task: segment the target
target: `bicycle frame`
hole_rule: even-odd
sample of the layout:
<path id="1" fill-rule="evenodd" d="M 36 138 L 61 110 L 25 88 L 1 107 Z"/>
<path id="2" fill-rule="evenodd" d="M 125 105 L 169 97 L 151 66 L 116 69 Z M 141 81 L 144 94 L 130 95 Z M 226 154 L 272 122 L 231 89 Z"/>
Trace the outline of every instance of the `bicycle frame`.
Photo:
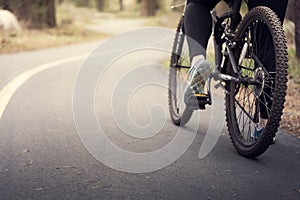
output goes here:
<path id="1" fill-rule="evenodd" d="M 236 29 L 241 20 L 240 9 L 242 0 L 235 0 L 231 11 L 223 14 L 222 16 L 218 17 L 214 9 L 211 13 L 213 20 L 213 30 L 214 42 L 215 54 L 216 72 L 220 72 L 222 67 L 222 63 L 224 58 L 224 56 L 228 56 L 233 68 L 234 72 L 238 74 L 237 65 L 233 55 L 232 50 L 235 46 L 236 42 L 234 40 L 235 35 L 234 32 Z M 228 76 L 229 75 L 224 76 L 225 74 L 219 74 L 218 75 L 221 77 L 215 77 L 215 79 L 228 80 L 236 80 L 236 78 Z M 231 24 L 223 23 L 226 19 L 231 19 Z M 225 42 L 226 46 L 225 53 L 222 53 L 223 48 L 222 47 Z M 221 36 L 224 35 L 223 37 Z"/>
<path id="2" fill-rule="evenodd" d="M 208 86 L 209 104 L 211 104 L 211 80 L 220 81 L 215 87 L 216 89 L 221 88 L 226 92 L 227 92 L 225 88 L 222 83 L 224 81 L 233 81 L 242 82 L 238 72 L 238 65 L 236 62 L 232 51 L 235 46 L 236 42 L 234 40 L 235 34 L 234 32 L 241 20 L 240 10 L 242 2 L 242 0 L 235 0 L 232 5 L 228 5 L 232 8 L 230 12 L 225 13 L 219 17 L 216 14 L 215 10 L 211 11 L 211 15 L 213 20 L 213 35 L 215 54 L 215 70 L 211 75 L 208 81 Z M 229 59 L 234 72 L 239 77 L 234 77 L 227 74 L 221 73 L 224 67 L 222 64 L 225 59 Z M 187 4 L 187 0 L 186 3 L 173 6 L 171 7 L 174 8 L 184 6 L 182 17 L 184 17 Z M 223 22 L 228 19 L 230 19 L 230 24 Z M 226 44 L 226 48 L 223 53 L 223 44 Z"/>

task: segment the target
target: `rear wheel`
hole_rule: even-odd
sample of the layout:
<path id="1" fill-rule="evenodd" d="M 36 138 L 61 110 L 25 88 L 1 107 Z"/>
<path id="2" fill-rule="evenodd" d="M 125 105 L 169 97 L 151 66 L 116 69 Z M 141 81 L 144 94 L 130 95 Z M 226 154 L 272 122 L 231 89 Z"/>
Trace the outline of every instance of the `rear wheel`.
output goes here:
<path id="1" fill-rule="evenodd" d="M 234 52 L 235 58 L 238 65 L 239 71 L 243 78 L 243 82 L 229 81 L 226 86 L 230 93 L 226 95 L 226 115 L 229 132 L 232 141 L 239 154 L 248 157 L 253 158 L 258 156 L 265 152 L 269 146 L 278 129 L 284 105 L 287 86 L 287 51 L 285 35 L 280 21 L 274 12 L 270 9 L 266 7 L 258 7 L 251 10 L 244 18 L 239 27 L 236 37 L 237 41 L 236 48 Z M 232 76 L 239 76 L 234 74 L 230 66 L 228 70 Z"/>
<path id="2" fill-rule="evenodd" d="M 184 33 L 184 23 L 183 25 L 184 18 L 182 17 L 179 23 L 177 28 L 171 56 L 169 74 L 169 91 L 168 95 L 169 101 L 169 110 L 171 118 L 174 124 L 179 126 L 183 126 L 188 122 L 191 117 L 193 113 L 193 109 L 186 107 L 184 100 L 184 93 L 187 86 L 188 76 L 188 71 L 190 67 L 190 60 L 188 48 L 187 40 Z"/>

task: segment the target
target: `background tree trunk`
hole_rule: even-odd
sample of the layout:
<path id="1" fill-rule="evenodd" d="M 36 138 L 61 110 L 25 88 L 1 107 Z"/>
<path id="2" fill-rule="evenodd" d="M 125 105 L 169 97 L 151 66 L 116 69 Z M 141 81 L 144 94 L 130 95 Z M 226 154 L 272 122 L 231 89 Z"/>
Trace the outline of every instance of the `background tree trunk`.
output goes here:
<path id="1" fill-rule="evenodd" d="M 144 16 L 155 16 L 157 11 L 159 8 L 159 4 L 158 0 L 141 0 L 141 15 Z"/>
<path id="2" fill-rule="evenodd" d="M 82 0 L 82 6 L 85 7 L 90 7 L 90 1 L 88 0 Z"/>
<path id="3" fill-rule="evenodd" d="M 105 7 L 105 0 L 96 0 L 96 6 L 99 12 L 100 11 L 104 11 Z"/>
<path id="4" fill-rule="evenodd" d="M 10 6 L 8 0 L 3 0 L 3 9 L 6 10 L 10 10 L 11 12 Z"/>
<path id="5" fill-rule="evenodd" d="M 18 3 L 16 10 L 17 8 L 16 12 L 18 13 L 16 13 L 19 19 L 26 21 L 31 21 L 30 16 L 32 5 L 33 3 L 28 2 L 30 1 L 19 1 L 19 5 Z"/>
<path id="6" fill-rule="evenodd" d="M 55 27 L 56 25 L 56 15 L 55 4 L 55 0 L 46 0 L 47 6 L 46 4 L 47 9 L 46 13 L 47 17 L 47 22 L 46 22 L 49 28 L 50 27 Z"/>
<path id="7" fill-rule="evenodd" d="M 295 27 L 295 38 L 296 54 L 297 58 L 299 58 L 300 60 L 300 12 L 299 14 L 300 8 L 300 2 L 299 0 L 295 0 L 294 4 L 295 14 L 294 16 L 295 20 L 294 19 Z"/>
<path id="8" fill-rule="evenodd" d="M 289 0 L 288 6 L 287 8 L 286 17 L 285 15 L 286 19 L 287 19 L 294 22 L 295 20 L 295 11 L 297 11 L 293 8 L 295 8 L 295 0 Z"/>
<path id="9" fill-rule="evenodd" d="M 120 7 L 120 11 L 123 11 L 124 9 L 124 4 L 123 0 L 119 0 Z"/>

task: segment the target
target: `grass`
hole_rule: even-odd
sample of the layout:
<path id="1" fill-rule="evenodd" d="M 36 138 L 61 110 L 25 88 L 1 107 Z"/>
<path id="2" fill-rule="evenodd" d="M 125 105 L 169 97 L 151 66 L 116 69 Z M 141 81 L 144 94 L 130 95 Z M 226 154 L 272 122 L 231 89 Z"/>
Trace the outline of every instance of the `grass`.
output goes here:
<path id="1" fill-rule="evenodd" d="M 106 37 L 105 35 L 86 30 L 81 29 L 75 26 L 67 26 L 63 27 L 58 27 L 54 29 L 32 30 L 25 30 L 18 36 L 0 36 L 0 40 L 1 44 L 0 51 L 1 54 L 6 53 L 12 53 L 40 49 L 44 48 L 57 47 L 80 42 L 89 41 L 98 39 Z"/>

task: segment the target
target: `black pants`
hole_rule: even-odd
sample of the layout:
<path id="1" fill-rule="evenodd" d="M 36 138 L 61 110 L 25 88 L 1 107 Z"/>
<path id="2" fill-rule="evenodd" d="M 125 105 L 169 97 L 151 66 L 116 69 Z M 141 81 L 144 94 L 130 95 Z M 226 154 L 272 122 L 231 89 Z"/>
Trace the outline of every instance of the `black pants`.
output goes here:
<path id="1" fill-rule="evenodd" d="M 211 34 L 212 26 L 212 21 L 211 17 L 210 12 L 221 0 L 189 0 L 188 3 L 185 14 L 185 34 L 190 37 L 203 47 L 204 50 L 199 49 L 194 47 L 199 45 L 190 45 L 190 51 L 191 57 L 198 55 L 205 55 L 205 51 L 207 48 L 208 41 Z M 265 6 L 269 7 L 276 12 L 282 22 L 283 22 L 286 11 L 288 0 L 249 0 L 249 10 L 257 6 Z"/>

